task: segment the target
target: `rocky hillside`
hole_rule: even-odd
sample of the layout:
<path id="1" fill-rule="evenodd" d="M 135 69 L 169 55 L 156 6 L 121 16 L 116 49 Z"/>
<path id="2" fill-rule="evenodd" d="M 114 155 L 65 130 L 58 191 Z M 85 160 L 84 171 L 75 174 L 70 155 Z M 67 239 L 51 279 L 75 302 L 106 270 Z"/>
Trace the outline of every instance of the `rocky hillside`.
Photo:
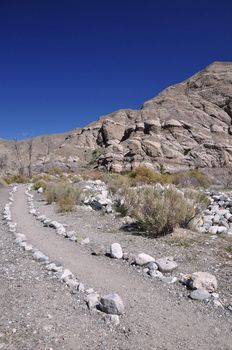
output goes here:
<path id="1" fill-rule="evenodd" d="M 0 168 L 2 173 L 8 173 L 22 171 L 26 173 L 43 171 L 53 167 L 58 167 L 64 170 L 70 169 L 75 170 L 79 167 L 95 163 L 98 168 L 116 171 L 130 170 L 141 164 L 161 170 L 175 171 L 189 169 L 189 167 L 212 168 L 230 168 L 232 164 L 232 62 L 215 62 L 202 71 L 183 82 L 167 88 L 157 96 L 145 102 L 140 110 L 123 109 L 105 116 L 81 129 L 76 129 L 68 133 L 57 135 L 43 136 L 19 142 L 0 140 Z"/>

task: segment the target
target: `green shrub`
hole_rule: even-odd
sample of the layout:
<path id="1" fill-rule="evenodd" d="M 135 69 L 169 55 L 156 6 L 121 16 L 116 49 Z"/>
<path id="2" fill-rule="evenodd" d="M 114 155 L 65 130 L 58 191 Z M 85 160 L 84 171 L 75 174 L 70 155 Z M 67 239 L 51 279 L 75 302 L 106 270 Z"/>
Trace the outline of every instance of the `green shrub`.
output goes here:
<path id="1" fill-rule="evenodd" d="M 3 179 L 9 186 L 9 184 L 18 183 L 22 183 L 24 184 L 30 182 L 30 177 L 25 175 L 19 174 L 15 175 L 11 175 L 3 177 Z"/>
<path id="2" fill-rule="evenodd" d="M 47 185 L 45 193 L 46 197 L 46 200 L 48 204 L 55 202 L 58 204 L 59 209 L 61 212 L 65 212 L 74 210 L 78 199 L 79 199 L 81 194 L 81 190 L 76 188 L 70 184 L 68 184 L 61 182 L 63 183 L 49 184 Z"/>
<path id="3" fill-rule="evenodd" d="M 53 167 L 49 168 L 47 172 L 49 176 L 50 175 L 55 176 L 57 175 L 60 176 L 64 175 L 63 174 L 62 170 L 58 167 Z"/>
<path id="4" fill-rule="evenodd" d="M 107 173 L 103 179 L 103 181 L 107 183 L 108 187 L 112 194 L 115 194 L 119 192 L 122 192 L 132 185 L 131 180 L 128 176 L 119 174 L 113 174 Z"/>
<path id="5" fill-rule="evenodd" d="M 100 148 L 95 148 L 97 149 L 93 150 L 90 162 L 90 165 L 96 164 L 98 159 L 103 153 L 103 149 L 99 147 Z"/>
<path id="6" fill-rule="evenodd" d="M 231 254 L 232 254 L 232 245 L 228 245 L 230 246 L 225 247 L 225 251 Z"/>
<path id="7" fill-rule="evenodd" d="M 43 180 L 40 180 L 36 181 L 33 185 L 33 189 L 36 190 L 37 190 L 42 187 L 45 192 L 47 185 L 47 183 Z"/>
<path id="8" fill-rule="evenodd" d="M 175 227 L 187 227 L 190 221 L 194 219 L 198 213 L 206 207 L 208 202 L 203 194 L 193 194 L 192 191 L 184 192 L 179 191 L 175 187 L 171 186 L 163 190 L 153 189 L 155 188 L 129 189 L 125 195 L 124 210 L 127 214 L 136 219 L 139 229 L 149 236 L 155 237 L 167 234 L 173 231 Z"/>
<path id="9" fill-rule="evenodd" d="M 139 166 L 139 167 L 132 171 L 128 175 L 131 180 L 131 185 L 146 184 L 158 183 L 165 184 L 171 184 L 180 185 L 184 187 L 201 187 L 206 188 L 210 186 L 211 182 L 207 175 L 203 174 L 199 169 L 196 169 L 184 172 L 170 173 L 162 171 L 162 173 L 157 172 L 152 169 L 143 166 Z"/>

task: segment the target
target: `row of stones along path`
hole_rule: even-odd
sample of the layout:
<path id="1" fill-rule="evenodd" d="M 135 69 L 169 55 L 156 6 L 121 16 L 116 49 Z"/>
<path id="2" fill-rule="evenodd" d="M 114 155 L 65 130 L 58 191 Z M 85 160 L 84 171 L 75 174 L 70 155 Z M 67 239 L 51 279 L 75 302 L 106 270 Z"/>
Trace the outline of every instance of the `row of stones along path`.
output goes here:
<path id="1" fill-rule="evenodd" d="M 122 266 L 113 260 L 103 259 L 89 254 L 72 242 L 56 234 L 53 229 L 45 228 L 32 216 L 28 214 L 27 199 L 25 192 L 25 187 L 19 187 L 15 195 L 15 200 L 12 206 L 12 220 L 17 223 L 18 231 L 25 234 L 30 243 L 45 254 L 52 260 L 58 261 L 73 272 L 77 279 L 84 283 L 86 287 L 92 287 L 102 295 L 106 293 L 115 292 L 119 294 L 124 302 L 126 311 L 121 320 L 121 327 L 127 328 L 133 337 L 136 348 L 151 349 L 205 349 L 232 350 L 231 323 L 202 311 L 197 304 L 184 299 L 179 303 L 163 288 L 157 287 L 156 283 L 143 278 L 135 272 L 128 266 Z M 129 340 L 127 349 L 131 349 Z"/>

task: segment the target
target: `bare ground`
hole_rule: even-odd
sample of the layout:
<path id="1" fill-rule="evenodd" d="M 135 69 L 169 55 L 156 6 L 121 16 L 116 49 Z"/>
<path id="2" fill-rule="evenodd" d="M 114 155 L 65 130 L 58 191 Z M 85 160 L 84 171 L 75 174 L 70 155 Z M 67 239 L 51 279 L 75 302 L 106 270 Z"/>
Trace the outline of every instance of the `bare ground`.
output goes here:
<path id="1" fill-rule="evenodd" d="M 55 280 L 36 262 L 14 245 L 12 236 L 6 231 L 2 223 L 0 241 L 1 247 L 1 279 L 0 292 L 2 296 L 0 303 L 2 312 L 0 318 L 0 348 L 7 349 L 130 349 L 188 349 L 208 349 L 227 350 L 232 349 L 232 327 L 231 314 L 204 302 L 191 301 L 187 296 L 187 292 L 182 285 L 167 285 L 155 280 L 151 280 L 129 264 L 104 257 L 92 256 L 88 248 L 69 241 L 55 234 L 54 230 L 43 227 L 34 217 L 29 215 L 23 187 L 15 195 L 16 199 L 12 208 L 13 218 L 18 224 L 20 231 L 25 234 L 30 242 L 54 260 L 59 260 L 68 268 L 86 285 L 93 288 L 102 294 L 113 291 L 117 292 L 122 298 L 126 307 L 126 313 L 121 319 L 121 324 L 113 330 L 102 321 L 102 315 L 86 309 L 82 295 L 72 296 L 62 284 Z M 228 256 L 215 255 L 215 242 L 209 239 L 199 245 L 194 243 L 188 248 L 178 247 L 172 244 L 179 241 L 178 235 L 167 241 L 165 239 L 154 241 L 118 231 L 119 222 L 111 216 L 102 216 L 98 213 L 88 211 L 81 209 L 74 214 L 65 216 L 56 213 L 54 206 L 45 206 L 43 202 L 37 202 L 42 212 L 54 219 L 58 218 L 60 222 L 66 223 L 77 231 L 81 239 L 87 236 L 93 241 L 109 244 L 115 241 L 120 242 L 125 249 L 137 252 L 145 251 L 156 257 L 173 254 L 179 263 L 179 272 L 203 270 L 214 272 L 223 288 L 224 299 L 229 298 L 231 290 L 223 285 L 226 279 L 220 277 L 228 274 L 227 283 L 231 283 L 229 265 L 231 261 Z M 7 200 L 6 191 L 1 190 L 1 207 Z M 218 266 L 223 258 L 223 266 Z M 187 233 L 187 241 L 191 238 Z M 188 256 L 193 249 L 193 255 Z M 222 246 L 223 255 L 225 250 Z"/>

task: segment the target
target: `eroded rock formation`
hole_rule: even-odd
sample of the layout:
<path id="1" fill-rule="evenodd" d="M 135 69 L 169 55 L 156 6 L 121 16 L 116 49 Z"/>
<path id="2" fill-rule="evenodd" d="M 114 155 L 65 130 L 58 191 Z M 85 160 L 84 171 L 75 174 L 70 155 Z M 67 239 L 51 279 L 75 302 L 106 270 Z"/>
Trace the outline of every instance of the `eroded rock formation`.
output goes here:
<path id="1" fill-rule="evenodd" d="M 51 166 L 74 170 L 79 166 L 87 165 L 91 162 L 92 152 L 97 150 L 96 155 L 96 165 L 101 169 L 116 171 L 130 170 L 141 164 L 158 170 L 163 169 L 170 171 L 185 170 L 192 167 L 209 168 L 230 168 L 232 164 L 232 62 L 215 62 L 202 71 L 183 82 L 167 88 L 157 96 L 145 102 L 140 110 L 123 109 L 103 117 L 81 129 L 76 129 L 66 134 L 44 136 L 19 142 L 0 140 L 0 167 L 2 172 L 11 172 L 20 169 L 25 172 L 36 172 L 45 170 Z"/>

